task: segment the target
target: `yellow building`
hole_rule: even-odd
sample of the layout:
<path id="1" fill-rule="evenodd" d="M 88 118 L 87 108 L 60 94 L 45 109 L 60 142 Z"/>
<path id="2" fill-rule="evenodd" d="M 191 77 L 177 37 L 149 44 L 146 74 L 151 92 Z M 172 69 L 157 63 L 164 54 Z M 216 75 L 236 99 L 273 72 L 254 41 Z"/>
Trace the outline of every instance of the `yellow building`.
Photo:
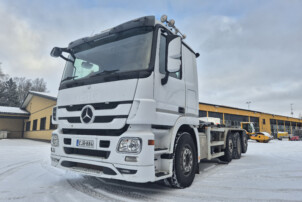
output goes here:
<path id="1" fill-rule="evenodd" d="M 275 136 L 276 137 L 278 132 L 287 132 L 291 135 L 295 129 L 302 129 L 302 120 L 300 119 L 289 117 L 277 115 L 256 111 L 248 110 L 232 107 L 227 106 L 210 104 L 206 103 L 199 103 L 199 110 L 200 108 L 199 115 L 201 117 L 215 117 L 221 119 L 221 124 L 224 124 L 229 127 L 239 127 L 241 122 L 253 122 L 255 125 L 256 131 L 267 132 Z"/>
<path id="2" fill-rule="evenodd" d="M 52 110 L 56 103 L 56 97 L 49 94 L 45 93 L 30 91 L 27 95 L 24 101 L 21 106 L 21 109 L 26 110 L 30 115 L 28 119 L 24 120 L 24 128 L 23 126 L 24 134 L 24 138 L 32 139 L 49 140 L 51 139 L 51 135 L 52 131 L 57 127 L 51 123 Z"/>
<path id="3" fill-rule="evenodd" d="M 21 108 L 4 107 L 0 107 L 0 131 L 9 131 L 8 138 L 24 138 L 44 140 L 50 141 L 52 131 L 57 127 L 51 123 L 52 110 L 56 103 L 56 96 L 45 93 L 30 91 L 22 104 Z M 222 124 L 224 124 L 229 127 L 240 127 L 240 122 L 253 122 L 255 125 L 256 131 L 267 132 L 275 136 L 276 138 L 278 131 L 287 132 L 291 135 L 295 129 L 302 129 L 302 120 L 294 118 L 249 110 L 226 106 L 206 103 L 199 103 L 199 117 L 213 117 L 220 118 Z"/>
<path id="4" fill-rule="evenodd" d="M 22 138 L 24 134 L 23 128 L 24 126 L 24 120 L 29 118 L 29 116 L 30 114 L 26 111 L 19 109 L 21 108 L 13 107 L 2 107 L 1 105 L 0 110 L 0 131 L 5 131 L 6 134 L 7 132 L 7 137 L 10 138 Z"/>

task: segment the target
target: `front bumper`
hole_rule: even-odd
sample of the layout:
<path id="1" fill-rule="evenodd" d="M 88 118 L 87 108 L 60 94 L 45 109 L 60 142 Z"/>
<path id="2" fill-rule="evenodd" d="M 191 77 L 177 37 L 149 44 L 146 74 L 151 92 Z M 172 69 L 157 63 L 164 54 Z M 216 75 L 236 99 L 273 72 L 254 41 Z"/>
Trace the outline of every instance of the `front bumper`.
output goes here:
<path id="1" fill-rule="evenodd" d="M 148 140 L 154 140 L 154 134 L 150 131 L 128 131 L 120 136 L 98 136 L 68 135 L 60 134 L 56 131 L 59 137 L 60 147 L 52 147 L 51 158 L 51 164 L 56 167 L 81 173 L 87 175 L 105 178 L 122 180 L 140 183 L 151 182 L 155 181 L 154 152 L 154 145 L 148 145 Z M 110 145 L 107 149 L 95 147 L 94 150 L 105 150 L 110 152 L 109 158 L 104 158 L 92 156 L 87 156 L 75 154 L 66 154 L 64 148 L 74 148 L 75 146 L 74 142 L 79 139 L 95 139 L 96 144 L 97 143 L 102 140 L 110 141 Z M 118 142 L 123 137 L 138 137 L 142 139 L 142 149 L 139 154 L 125 153 L 121 153 L 116 150 Z M 71 145 L 65 145 L 64 138 L 71 138 Z M 135 158 L 138 160 L 132 162 L 126 161 L 126 157 Z"/>
<path id="2" fill-rule="evenodd" d="M 125 180 L 125 181 L 141 183 L 150 182 L 156 181 L 155 180 L 154 166 L 150 165 L 151 166 L 133 166 L 118 164 L 114 164 L 87 160 L 56 156 L 52 154 L 51 159 L 52 159 L 51 164 L 56 167 L 64 169 L 69 170 L 75 171 L 85 175 L 111 179 Z M 64 166 L 64 162 L 73 162 L 75 166 L 69 167 Z M 93 168 L 85 168 L 77 165 L 89 165 Z M 130 173 L 121 173 L 124 171 L 128 172 Z M 108 173 L 108 169 L 110 170 Z"/>

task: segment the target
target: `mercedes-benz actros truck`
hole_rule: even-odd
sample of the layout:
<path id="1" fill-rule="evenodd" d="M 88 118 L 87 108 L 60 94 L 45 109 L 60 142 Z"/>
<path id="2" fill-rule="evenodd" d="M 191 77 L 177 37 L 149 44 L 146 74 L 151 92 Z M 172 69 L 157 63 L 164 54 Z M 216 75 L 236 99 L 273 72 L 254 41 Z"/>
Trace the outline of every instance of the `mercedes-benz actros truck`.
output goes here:
<path id="1" fill-rule="evenodd" d="M 185 35 L 176 28 L 174 20 L 169 20 L 164 14 L 158 22 L 154 16 L 143 17 L 127 22 L 95 35 L 79 39 L 72 42 L 65 48 L 53 48 L 50 56 L 63 58 L 66 62 L 59 89 L 56 107 L 53 108 L 52 123 L 58 125 L 57 129 L 52 133 L 51 146 L 51 162 L 53 166 L 79 172 L 87 175 L 105 178 L 109 178 L 141 183 L 163 180 L 169 182 L 171 186 L 181 188 L 190 186 L 199 170 L 199 164 L 201 160 L 218 158 L 222 161 L 229 162 L 234 158 L 239 158 L 247 149 L 247 137 L 245 131 L 241 129 L 230 128 L 199 121 L 198 81 L 196 59 L 200 55 L 193 51 L 189 45 L 184 42 Z"/>

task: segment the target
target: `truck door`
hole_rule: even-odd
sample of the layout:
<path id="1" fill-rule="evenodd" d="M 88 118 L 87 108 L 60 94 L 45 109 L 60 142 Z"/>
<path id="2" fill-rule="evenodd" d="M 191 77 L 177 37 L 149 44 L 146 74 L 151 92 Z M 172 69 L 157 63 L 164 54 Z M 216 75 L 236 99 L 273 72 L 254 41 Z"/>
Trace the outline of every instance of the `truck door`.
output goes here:
<path id="1" fill-rule="evenodd" d="M 161 28 L 158 33 L 157 47 L 157 54 L 154 72 L 155 72 L 154 95 L 156 102 L 156 109 L 158 116 L 167 117 L 164 121 L 171 122 L 175 122 L 177 118 L 185 113 L 185 84 L 183 76 L 183 72 L 182 65 L 179 71 L 174 73 L 168 73 L 168 79 L 166 83 L 162 85 L 162 79 L 166 76 L 167 54 L 168 36 L 167 32 L 162 33 Z"/>

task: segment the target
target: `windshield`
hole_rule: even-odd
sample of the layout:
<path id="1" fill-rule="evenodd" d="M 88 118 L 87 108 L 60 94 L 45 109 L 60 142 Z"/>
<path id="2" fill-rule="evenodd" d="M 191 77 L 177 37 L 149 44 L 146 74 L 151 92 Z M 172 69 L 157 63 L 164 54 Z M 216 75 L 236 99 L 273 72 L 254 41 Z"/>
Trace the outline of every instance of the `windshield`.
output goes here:
<path id="1" fill-rule="evenodd" d="M 91 42 L 85 42 L 82 44 L 73 48 L 72 50 L 75 56 L 74 63 L 67 61 L 62 79 L 62 82 L 66 81 L 83 79 L 83 80 L 110 74 L 114 73 L 131 72 L 131 71 L 144 70 L 148 69 L 151 55 L 152 38 L 153 28 L 151 27 L 141 27 L 109 35 L 95 40 Z M 73 57 L 69 56 L 69 58 L 73 60 Z"/>

